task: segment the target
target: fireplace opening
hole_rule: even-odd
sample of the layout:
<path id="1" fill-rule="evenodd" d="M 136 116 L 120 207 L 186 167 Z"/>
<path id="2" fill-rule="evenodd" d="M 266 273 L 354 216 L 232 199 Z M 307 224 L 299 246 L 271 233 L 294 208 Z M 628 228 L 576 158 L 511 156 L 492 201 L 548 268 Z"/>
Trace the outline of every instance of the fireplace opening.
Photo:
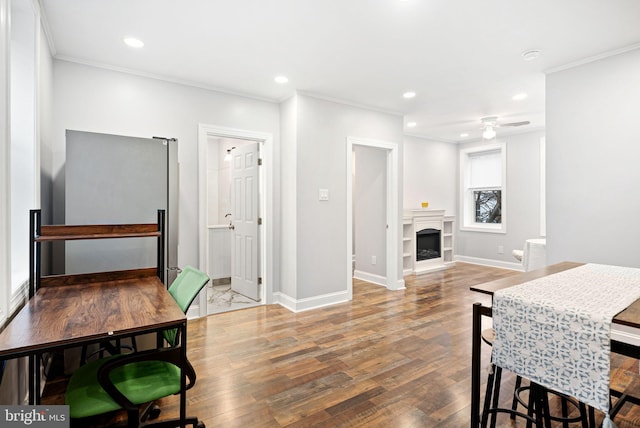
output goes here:
<path id="1" fill-rule="evenodd" d="M 416 260 L 419 261 L 437 258 L 439 258 L 441 254 L 441 230 L 431 228 L 427 228 L 416 232 Z"/>

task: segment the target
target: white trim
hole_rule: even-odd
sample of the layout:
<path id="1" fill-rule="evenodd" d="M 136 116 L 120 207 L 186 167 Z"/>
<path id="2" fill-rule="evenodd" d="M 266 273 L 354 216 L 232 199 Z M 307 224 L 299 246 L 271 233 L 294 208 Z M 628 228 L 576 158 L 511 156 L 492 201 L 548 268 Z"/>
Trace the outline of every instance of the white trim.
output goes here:
<path id="1" fill-rule="evenodd" d="M 640 43 L 636 43 L 634 44 L 617 49 L 604 52 L 562 65 L 545 70 L 544 72 L 546 75 L 570 69 L 593 62 L 624 53 L 638 49 L 640 49 Z"/>
<path id="2" fill-rule="evenodd" d="M 444 143 L 457 145 L 461 141 L 445 139 L 436 137 L 429 136 L 425 134 L 418 133 L 412 132 L 404 132 L 403 135 L 406 136 L 423 139 L 428 140 L 434 142 Z M 463 142 L 467 142 L 469 141 L 465 141 Z"/>
<path id="3" fill-rule="evenodd" d="M 540 236 L 546 237 L 546 137 L 541 137 L 539 141 L 540 149 L 540 160 L 539 164 L 540 168 Z"/>
<path id="4" fill-rule="evenodd" d="M 479 265 L 514 270 L 523 272 L 524 270 L 522 264 L 513 262 L 508 262 L 497 260 L 480 258 L 476 257 L 464 256 L 457 255 L 453 258 L 456 262 L 460 262 Z"/>
<path id="5" fill-rule="evenodd" d="M 374 284 L 384 286 L 386 287 L 387 283 L 387 277 L 366 272 L 358 270 L 355 270 L 353 274 L 353 278 Z"/>
<path id="6" fill-rule="evenodd" d="M 274 300 L 273 303 L 279 304 L 289 310 L 296 313 L 320 308 L 350 301 L 352 297 L 347 291 L 342 291 L 301 299 L 295 299 L 281 292 L 275 292 L 273 296 Z"/>
<path id="7" fill-rule="evenodd" d="M 261 301 L 265 304 L 273 303 L 274 296 L 273 289 L 274 255 L 273 245 L 274 241 L 273 218 L 273 135 L 269 133 L 246 130 L 206 124 L 198 124 L 198 192 L 199 196 L 198 217 L 199 268 L 206 266 L 206 237 L 208 233 L 206 221 L 206 165 L 207 141 L 209 137 L 222 137 L 256 141 L 260 143 L 260 154 L 263 165 L 260 169 L 260 214 L 262 218 L 262 225 L 260 229 L 260 275 L 262 279 Z M 205 316 L 207 309 L 206 293 L 201 293 L 199 305 L 201 316 Z"/>
<path id="8" fill-rule="evenodd" d="M 38 5 L 38 9 L 40 12 L 40 24 L 46 37 L 49 50 L 51 56 L 54 58 L 57 52 L 53 38 L 51 28 L 48 22 L 48 20 L 44 9 L 40 3 L 40 0 L 32 0 Z"/>
<path id="9" fill-rule="evenodd" d="M 346 182 L 347 186 L 346 193 L 347 236 L 346 251 L 348 257 L 347 264 L 347 288 L 349 297 L 352 298 L 352 268 L 353 228 L 353 179 L 352 175 L 353 155 L 353 145 L 359 145 L 383 149 L 387 151 L 387 196 L 386 209 L 387 213 L 386 254 L 386 287 L 390 290 L 404 289 L 404 282 L 399 275 L 398 268 L 401 255 L 399 248 L 401 236 L 402 219 L 399 215 L 400 206 L 397 192 L 399 180 L 399 143 L 347 136 L 346 152 Z"/>
<path id="10" fill-rule="evenodd" d="M 0 285 L 0 326 L 7 319 L 10 309 L 11 287 L 11 268 L 10 251 L 11 246 L 10 209 L 10 197 L 11 193 L 10 182 L 10 144 L 11 140 L 10 127 L 10 47 L 11 36 L 9 24 L 10 18 L 10 0 L 0 0 L 0 234 L 3 238 L 0 242 Z"/>
<path id="11" fill-rule="evenodd" d="M 405 114 L 399 111 L 383 109 L 368 105 L 345 100 L 324 95 L 308 91 L 300 90 L 296 90 L 296 93 L 305 96 L 321 100 L 323 100 L 352 107 L 378 112 L 390 115 L 398 116 L 402 116 Z M 282 102 L 291 97 L 290 96 L 286 96 L 279 101 Z"/>
<path id="12" fill-rule="evenodd" d="M 112 65 L 99 62 L 62 55 L 56 55 L 53 57 L 57 60 L 84 65 L 96 68 L 128 74 L 166 82 L 173 83 L 185 86 L 198 88 L 241 97 L 271 103 L 278 103 L 278 100 L 240 92 L 233 91 L 205 84 L 204 83 L 174 78 L 154 73 L 146 72 Z"/>

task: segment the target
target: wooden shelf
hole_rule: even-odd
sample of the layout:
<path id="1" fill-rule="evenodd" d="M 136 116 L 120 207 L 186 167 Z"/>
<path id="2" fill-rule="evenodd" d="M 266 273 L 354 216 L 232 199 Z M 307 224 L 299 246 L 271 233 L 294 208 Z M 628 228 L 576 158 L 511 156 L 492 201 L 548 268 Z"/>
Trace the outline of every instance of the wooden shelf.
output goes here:
<path id="1" fill-rule="evenodd" d="M 40 236 L 33 237 L 35 242 L 43 242 L 73 240 L 100 239 L 104 239 L 146 237 L 159 237 L 161 233 L 156 222 L 151 224 L 104 225 L 63 225 L 41 226 Z"/>
<path id="2" fill-rule="evenodd" d="M 164 234 L 165 214 L 164 210 L 158 210 L 158 222 L 152 223 L 69 225 L 41 225 L 41 210 L 37 209 L 29 212 L 30 233 L 29 298 L 33 297 L 41 286 L 54 286 L 100 282 L 156 276 L 164 283 Z M 142 267 L 137 269 L 117 271 L 85 273 L 81 274 L 42 275 L 41 264 L 41 246 L 43 242 L 75 240 L 117 239 L 118 238 L 157 238 L 157 264 L 155 268 Z"/>

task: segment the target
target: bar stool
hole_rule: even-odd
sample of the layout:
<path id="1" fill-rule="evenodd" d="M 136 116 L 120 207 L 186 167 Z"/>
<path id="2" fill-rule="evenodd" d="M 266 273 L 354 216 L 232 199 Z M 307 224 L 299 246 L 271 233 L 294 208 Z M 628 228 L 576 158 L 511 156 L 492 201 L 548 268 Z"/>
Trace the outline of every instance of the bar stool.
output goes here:
<path id="1" fill-rule="evenodd" d="M 570 423 L 581 422 L 583 428 L 589 428 L 586 405 L 566 395 L 548 389 L 534 382 L 522 387 L 522 378 L 517 375 L 514 391 L 512 405 L 510 409 L 498 407 L 502 372 L 502 368 L 492 363 L 490 367 L 481 420 L 481 428 L 487 427 L 489 416 L 491 414 L 490 428 L 496 428 L 496 414 L 501 413 L 508 413 L 513 421 L 516 417 L 521 417 L 527 420 L 527 428 L 534 426 L 541 428 L 551 428 L 551 421 L 561 422 L 564 428 L 568 428 Z M 554 395 L 560 398 L 562 410 L 561 416 L 551 415 L 549 407 L 548 394 Z M 484 342 L 492 346 L 495 339 L 495 331 L 491 328 L 482 331 L 482 338 Z M 569 404 L 580 411 L 578 416 L 569 417 Z M 520 404 L 527 410 L 527 414 L 517 411 L 518 404 Z M 526 391 L 528 392 L 528 399 L 526 403 L 520 395 Z"/>

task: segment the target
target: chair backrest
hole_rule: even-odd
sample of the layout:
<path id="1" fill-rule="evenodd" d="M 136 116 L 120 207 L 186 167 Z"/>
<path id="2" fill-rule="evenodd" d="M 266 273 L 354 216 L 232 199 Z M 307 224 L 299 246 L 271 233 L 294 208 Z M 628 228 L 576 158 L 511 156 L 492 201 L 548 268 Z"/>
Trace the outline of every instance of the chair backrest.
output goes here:
<path id="1" fill-rule="evenodd" d="M 168 290 L 171 295 L 183 311 L 185 314 L 192 302 L 209 280 L 208 275 L 190 266 L 185 266 L 170 286 Z"/>
<path id="2" fill-rule="evenodd" d="M 170 286 L 168 291 L 185 314 L 192 302 L 209 280 L 208 275 L 190 266 L 185 266 Z M 163 336 L 172 347 L 177 345 L 178 341 L 178 329 L 163 330 Z"/>

